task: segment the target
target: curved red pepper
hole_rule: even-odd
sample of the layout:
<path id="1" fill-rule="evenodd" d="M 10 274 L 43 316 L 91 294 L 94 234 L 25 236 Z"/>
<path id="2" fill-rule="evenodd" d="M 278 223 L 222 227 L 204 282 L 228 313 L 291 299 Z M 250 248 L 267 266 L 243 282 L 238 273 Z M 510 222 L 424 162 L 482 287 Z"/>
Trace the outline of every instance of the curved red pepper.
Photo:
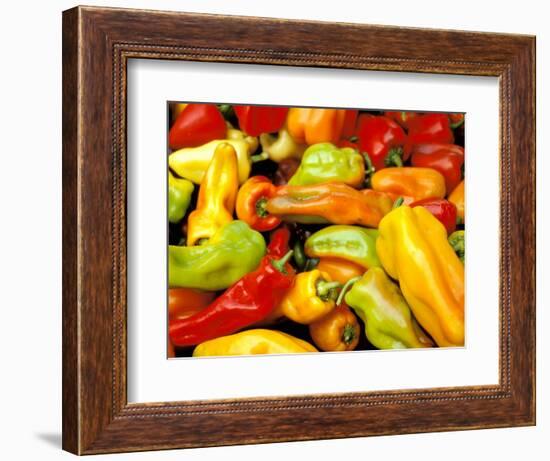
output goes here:
<path id="1" fill-rule="evenodd" d="M 412 207 L 421 206 L 428 210 L 428 211 L 444 225 L 449 236 L 456 228 L 457 214 L 457 210 L 454 204 L 444 199 L 427 198 L 412 203 L 408 206 Z"/>
<path id="2" fill-rule="evenodd" d="M 263 133 L 270 133 L 279 131 L 284 125 L 288 111 L 288 107 L 262 106 L 241 106 L 235 105 L 233 108 L 238 119 L 240 129 L 250 136 L 258 136 Z"/>
<path id="3" fill-rule="evenodd" d="M 407 138 L 405 133 L 402 127 L 394 121 L 387 117 L 383 116 L 366 116 L 360 115 L 357 128 L 358 144 L 360 151 L 367 153 L 376 171 L 392 165 L 403 166 L 403 162 L 408 159 L 408 155 L 404 154 L 403 147 Z"/>
<path id="4" fill-rule="evenodd" d="M 447 195 L 453 191 L 463 178 L 462 169 L 464 162 L 464 149 L 458 145 L 448 144 L 432 143 L 434 144 L 422 144 L 413 146 L 411 162 L 414 167 L 420 167 L 431 168 L 441 173 L 445 179 Z"/>
<path id="5" fill-rule="evenodd" d="M 429 113 L 411 119 L 409 123 L 408 137 L 405 147 L 405 152 L 410 152 L 415 144 L 435 143 L 443 143 L 452 144 L 454 141 L 454 136 L 451 128 L 448 114 L 444 113 Z"/>
<path id="6" fill-rule="evenodd" d="M 272 232 L 269 244 L 267 248 L 267 254 L 275 258 L 282 258 L 289 250 L 290 230 L 285 226 L 279 228 Z"/>
<path id="7" fill-rule="evenodd" d="M 171 128 L 169 134 L 169 145 L 171 149 L 179 149 L 185 147 L 195 147 L 216 139 L 225 139 L 227 129 L 225 120 L 215 104 L 188 104 L 178 116 Z"/>
<path id="8" fill-rule="evenodd" d="M 200 312 L 188 318 L 171 321 L 169 325 L 169 335 L 172 342 L 176 347 L 192 346 L 217 337 L 228 335 L 264 319 L 278 306 L 286 292 L 292 284 L 295 271 L 287 262 L 293 251 L 289 251 L 283 258 L 276 260 L 269 254 L 265 256 L 256 270 L 246 275 L 228 289 L 209 306 Z"/>

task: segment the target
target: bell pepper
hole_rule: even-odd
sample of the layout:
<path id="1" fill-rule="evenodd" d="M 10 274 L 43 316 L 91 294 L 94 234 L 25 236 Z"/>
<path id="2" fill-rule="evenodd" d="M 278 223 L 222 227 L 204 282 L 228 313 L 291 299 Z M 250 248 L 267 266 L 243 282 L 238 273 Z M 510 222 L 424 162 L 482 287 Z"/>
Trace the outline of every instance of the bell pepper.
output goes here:
<path id="1" fill-rule="evenodd" d="M 376 227 L 383 216 L 391 210 L 392 202 L 388 197 L 375 197 L 365 195 L 351 187 L 341 183 L 327 183 L 318 185 L 300 186 L 280 186 L 274 196 L 267 202 L 267 212 L 278 216 L 285 221 L 304 223 L 316 223 L 357 224 L 369 227 Z"/>
<path id="2" fill-rule="evenodd" d="M 247 355 L 270 354 L 286 354 L 295 353 L 318 352 L 316 348 L 307 342 L 280 331 L 263 329 L 252 329 L 235 334 L 214 339 L 203 343 L 197 346 L 193 352 L 193 357 L 216 356 L 232 356 Z"/>
<path id="3" fill-rule="evenodd" d="M 404 150 L 407 153 L 411 151 L 413 146 L 418 144 L 435 143 L 453 144 L 454 140 L 454 135 L 451 128 L 448 114 L 444 113 L 427 113 L 411 119 L 408 125 L 408 135 Z"/>
<path id="4" fill-rule="evenodd" d="M 420 205 L 426 209 L 444 225 L 448 234 L 450 234 L 456 229 L 457 213 L 455 205 L 444 199 L 440 199 L 426 198 L 412 203 L 409 205 L 413 208 Z"/>
<path id="5" fill-rule="evenodd" d="M 369 270 L 357 281 L 353 285 L 350 291 L 345 294 L 345 301 L 365 323 L 365 333 L 370 343 L 379 349 L 395 349 L 431 347 L 433 344 L 416 323 L 411 311 L 399 289 L 389 278 L 382 268 L 375 267 Z"/>
<path id="6" fill-rule="evenodd" d="M 244 140 L 222 140 L 215 140 L 201 146 L 192 148 L 184 148 L 176 151 L 169 155 L 168 159 L 169 167 L 180 176 L 189 180 L 196 184 L 201 184 L 202 180 L 218 146 L 225 143 L 230 144 L 235 150 L 237 155 L 239 184 L 243 183 L 248 179 L 251 168 L 251 163 L 256 159 L 249 155 L 249 144 Z"/>
<path id="7" fill-rule="evenodd" d="M 388 168 L 375 172 L 371 179 L 372 188 L 376 191 L 393 193 L 402 196 L 410 196 L 418 200 L 426 198 L 444 198 L 446 190 L 444 177 L 436 170 L 429 168 L 407 167 L 395 167 L 393 168 Z"/>
<path id="8" fill-rule="evenodd" d="M 291 108 L 288 113 L 287 122 L 287 127 L 288 131 L 294 140 L 298 143 L 310 145 L 326 142 L 336 144 L 340 139 L 344 130 L 344 126 L 346 122 L 350 125 L 350 116 L 346 114 L 348 110 L 340 109 Z"/>
<path id="9" fill-rule="evenodd" d="M 440 346 L 462 346 L 464 342 L 464 266 L 454 252 L 447 239 L 447 233 L 443 225 L 428 211 L 422 207 L 411 208 L 407 206 L 400 206 L 387 215 L 380 223 L 376 248 L 380 260 L 385 270 L 393 279 L 398 280 L 403 294 L 419 323 L 435 341 Z"/>
<path id="10" fill-rule="evenodd" d="M 356 317 L 346 304 L 341 304 L 325 316 L 309 325 L 309 331 L 315 345 L 320 349 L 324 351 L 350 351 L 355 349 L 359 341 L 360 331 L 360 327 Z"/>
<path id="11" fill-rule="evenodd" d="M 448 200 L 456 206 L 457 211 L 457 215 L 464 224 L 465 220 L 465 184 L 462 180 L 449 195 Z"/>
<path id="12" fill-rule="evenodd" d="M 328 257 L 320 257 L 317 267 L 320 271 L 325 272 L 331 277 L 331 279 L 344 284 L 351 279 L 362 275 L 366 270 L 361 266 L 348 260 L 342 258 Z"/>
<path id="13" fill-rule="evenodd" d="M 241 329 L 265 319 L 279 304 L 285 293 L 291 286 L 294 275 L 294 270 L 287 262 L 293 251 L 289 251 L 283 258 L 276 260 L 270 255 L 265 256 L 257 269 L 245 275 L 237 282 L 229 288 L 211 304 L 199 313 L 184 319 L 177 319 L 170 322 L 169 329 L 170 338 L 174 345 L 179 347 L 194 345 L 222 336 L 234 333 Z"/>
<path id="14" fill-rule="evenodd" d="M 278 133 L 278 137 L 268 133 L 261 134 L 259 137 L 263 152 L 267 154 L 268 158 L 278 163 L 286 159 L 295 158 L 300 159 L 302 156 L 306 147 L 305 145 L 297 143 L 289 134 L 287 129 L 283 127 Z"/>
<path id="15" fill-rule="evenodd" d="M 342 285 L 338 282 L 331 281 L 330 276 L 316 269 L 308 272 L 303 272 L 296 275 L 290 288 L 284 296 L 280 304 L 276 309 L 274 315 L 276 317 L 283 315 L 291 320 L 301 324 L 309 324 L 321 318 L 334 309 L 336 300 L 338 293 L 337 289 Z"/>
<path id="16" fill-rule="evenodd" d="M 299 167 L 287 184 L 296 186 L 316 184 L 333 181 L 343 183 L 355 187 L 360 187 L 363 183 L 365 174 L 364 161 L 362 156 L 357 150 L 350 148 L 339 148 L 330 143 L 318 143 L 307 148 L 303 156 Z"/>
<path id="17" fill-rule="evenodd" d="M 411 164 L 415 167 L 421 167 L 434 169 L 443 175 L 445 179 L 446 191 L 450 192 L 459 184 L 462 179 L 462 170 L 464 163 L 464 148 L 451 144 L 445 144 L 433 143 L 413 146 L 412 151 Z"/>
<path id="18" fill-rule="evenodd" d="M 338 258 L 351 262 L 360 266 L 365 269 L 381 266 L 376 251 L 376 240 L 379 232 L 375 229 L 367 229 L 358 226 L 338 225 L 332 225 L 324 228 L 311 235 L 306 241 L 305 246 L 305 251 L 308 256 L 322 258 Z"/>
<path id="19" fill-rule="evenodd" d="M 210 238 L 224 225 L 233 220 L 233 214 L 238 188 L 238 180 L 237 159 L 235 149 L 228 143 L 223 143 L 218 145 L 200 186 L 196 209 L 189 215 L 188 222 L 187 245 L 191 246 L 199 242 Z"/>
<path id="20" fill-rule="evenodd" d="M 177 223 L 182 220 L 186 213 L 189 206 L 194 188 L 193 183 L 187 179 L 177 178 L 169 171 L 168 174 L 168 219 L 170 223 Z"/>
<path id="21" fill-rule="evenodd" d="M 229 222 L 217 231 L 204 245 L 196 246 L 177 246 L 169 245 L 168 256 L 169 287 L 183 287 L 214 291 L 224 289 L 236 282 L 244 275 L 256 269 L 266 251 L 264 238 L 260 233 L 249 228 L 247 224 L 239 220 Z"/>
<path id="22" fill-rule="evenodd" d="M 264 106 L 258 106 L 234 105 L 233 108 L 238 119 L 240 129 L 251 136 L 258 136 L 264 133 L 270 133 L 278 131 L 283 127 L 288 111 L 288 107 Z"/>
<path id="23" fill-rule="evenodd" d="M 387 117 L 395 121 L 404 128 L 408 129 L 409 124 L 412 120 L 420 115 L 420 114 L 416 112 L 400 111 L 387 111 L 383 113 Z"/>
<path id="24" fill-rule="evenodd" d="M 465 230 L 459 230 L 454 232 L 450 235 L 448 239 L 449 243 L 460 260 L 464 263 L 465 261 Z"/>
<path id="25" fill-rule="evenodd" d="M 223 139 L 226 135 L 226 124 L 224 118 L 215 104 L 188 104 L 181 112 L 176 119 L 169 132 L 169 145 L 171 149 L 180 149 L 184 147 L 196 147 L 216 139 Z"/>
<path id="26" fill-rule="evenodd" d="M 403 166 L 403 162 L 408 159 L 409 154 L 404 154 L 403 147 L 406 141 L 407 137 L 402 127 L 394 121 L 387 117 L 381 116 L 372 117 L 361 115 L 359 118 L 357 131 L 359 150 L 367 154 L 376 172 L 390 166 Z"/>
<path id="27" fill-rule="evenodd" d="M 244 140 L 248 145 L 250 154 L 254 152 L 258 149 L 259 145 L 259 141 L 258 137 L 248 135 L 242 131 L 235 128 L 227 121 L 227 130 L 226 139 L 231 140 Z"/>
<path id="28" fill-rule="evenodd" d="M 185 288 L 170 288 L 168 291 L 168 311 L 169 319 L 184 318 L 188 317 L 200 311 L 209 305 L 215 299 L 215 292 L 204 291 Z"/>
<path id="29" fill-rule="evenodd" d="M 276 188 L 266 176 L 253 176 L 246 181 L 240 188 L 237 196 L 236 211 L 238 218 L 246 222 L 252 228 L 259 231 L 267 231 L 275 228 L 281 223 L 281 219 L 274 215 L 269 214 L 266 208 L 268 199 L 274 196 Z"/>

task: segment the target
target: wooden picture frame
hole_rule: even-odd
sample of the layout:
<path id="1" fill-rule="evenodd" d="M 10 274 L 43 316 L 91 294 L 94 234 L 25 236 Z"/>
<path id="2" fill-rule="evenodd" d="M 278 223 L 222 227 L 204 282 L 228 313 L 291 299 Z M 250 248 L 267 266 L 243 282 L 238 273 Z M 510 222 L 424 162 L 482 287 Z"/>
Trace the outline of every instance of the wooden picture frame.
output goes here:
<path id="1" fill-rule="evenodd" d="M 303 21 L 87 7 L 79 7 L 63 12 L 63 448 L 73 453 L 85 454 L 346 437 L 531 425 L 535 424 L 535 38 L 530 36 Z M 126 244 L 125 209 L 126 177 L 126 62 L 132 58 L 227 62 L 488 76 L 500 78 L 500 329 L 499 360 L 500 380 L 498 385 L 284 397 L 129 404 L 126 397 Z"/>

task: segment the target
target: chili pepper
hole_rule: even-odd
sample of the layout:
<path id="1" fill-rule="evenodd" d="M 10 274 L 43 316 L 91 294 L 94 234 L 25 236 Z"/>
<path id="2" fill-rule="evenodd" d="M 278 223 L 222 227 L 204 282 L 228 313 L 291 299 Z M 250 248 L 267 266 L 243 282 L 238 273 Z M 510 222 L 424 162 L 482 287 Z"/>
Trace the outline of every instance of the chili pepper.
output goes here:
<path id="1" fill-rule="evenodd" d="M 355 349 L 359 341 L 360 327 L 356 317 L 346 304 L 341 304 L 334 309 L 325 316 L 309 325 L 309 331 L 315 345 L 320 349 L 324 351 L 350 351 Z"/>
<path id="2" fill-rule="evenodd" d="M 450 126 L 454 129 L 460 127 L 464 122 L 465 118 L 465 114 L 463 113 L 449 113 Z"/>
<path id="3" fill-rule="evenodd" d="M 464 224 L 465 221 L 465 202 L 464 198 L 465 190 L 464 191 L 465 185 L 464 181 L 461 181 L 452 191 L 447 199 L 456 206 L 457 211 L 457 215 Z"/>
<path id="4" fill-rule="evenodd" d="M 420 114 L 416 112 L 400 111 L 387 111 L 383 113 L 387 117 L 393 120 L 403 127 L 407 129 L 411 120 L 419 116 Z"/>
<path id="5" fill-rule="evenodd" d="M 439 346 L 460 346 L 464 344 L 464 266 L 454 252 L 447 239 L 447 233 L 444 227 L 432 214 L 422 207 L 411 208 L 407 206 L 402 206 L 393 210 L 380 222 L 377 252 L 381 262 L 388 275 L 399 281 L 402 292 L 420 325 L 427 331 Z"/>
<path id="6" fill-rule="evenodd" d="M 168 262 L 169 286 L 192 288 L 213 291 L 224 289 L 236 282 L 245 274 L 255 269 L 266 251 L 264 239 L 260 233 L 249 228 L 247 224 L 241 221 L 231 221 L 223 226 L 210 238 L 206 244 L 198 246 L 177 246 L 169 245 Z"/>
<path id="7" fill-rule="evenodd" d="M 441 198 L 445 197 L 445 181 L 443 176 L 436 170 L 429 168 L 407 167 L 397 167 L 393 168 L 389 168 L 375 172 L 371 179 L 372 188 L 377 191 L 394 193 L 400 196 L 410 196 L 418 200 L 425 198 Z"/>
<path id="8" fill-rule="evenodd" d="M 213 140 L 226 138 L 226 124 L 224 118 L 215 104 L 188 104 L 180 113 L 171 128 L 169 134 L 169 145 L 171 149 L 179 149 L 185 147 L 194 147 L 199 146 Z"/>
<path id="9" fill-rule="evenodd" d="M 215 299 L 215 292 L 197 290 L 186 288 L 170 288 L 168 291 L 168 311 L 169 319 L 184 318 L 188 317 L 200 311 L 209 305 Z"/>
<path id="10" fill-rule="evenodd" d="M 237 158 L 235 150 L 229 143 L 223 143 L 218 145 L 206 172 L 200 187 L 196 209 L 189 215 L 188 222 L 187 244 L 191 246 L 204 239 L 209 239 L 224 225 L 233 220 L 233 214 L 238 188 L 238 181 Z"/>
<path id="11" fill-rule="evenodd" d="M 201 146 L 192 148 L 184 148 L 176 151 L 169 155 L 168 159 L 169 167 L 180 176 L 189 180 L 196 184 L 201 184 L 202 180 L 218 146 L 225 143 L 229 144 L 235 149 L 237 156 L 239 184 L 242 184 L 247 180 L 251 169 L 251 163 L 257 160 L 261 160 L 264 156 L 249 156 L 250 145 L 244 140 L 225 140 L 215 140 Z"/>
<path id="12" fill-rule="evenodd" d="M 260 141 L 264 154 L 265 152 L 270 159 L 278 163 L 286 159 L 295 158 L 300 159 L 306 147 L 305 145 L 297 143 L 289 134 L 287 129 L 283 127 L 278 133 L 278 137 L 268 133 L 260 134 Z"/>
<path id="13" fill-rule="evenodd" d="M 321 318 L 334 309 L 340 283 L 331 280 L 329 275 L 318 270 L 318 269 L 300 273 L 295 276 L 291 287 L 285 294 L 279 305 L 274 312 L 275 318 L 283 315 L 291 320 L 301 324 L 309 324 Z"/>
<path id="14" fill-rule="evenodd" d="M 345 301 L 365 323 L 365 332 L 369 342 L 379 349 L 394 349 L 431 347 L 433 344 L 420 328 L 412 315 L 411 310 L 397 286 L 391 281 L 382 268 L 375 267 L 366 272 L 361 278 L 354 283 L 350 291 L 345 294 Z"/>
<path id="15" fill-rule="evenodd" d="M 337 224 L 357 224 L 372 227 L 376 227 L 381 218 L 391 210 L 392 202 L 388 197 L 376 197 L 365 195 L 349 186 L 341 183 L 326 183 L 317 185 L 301 186 L 280 186 L 275 195 L 267 202 L 267 211 L 280 217 L 285 221 L 304 223 L 324 223 L 329 222 Z"/>
<path id="16" fill-rule="evenodd" d="M 211 339 L 230 334 L 264 319 L 268 316 L 281 301 L 285 293 L 292 285 L 294 270 L 287 262 L 292 254 L 291 250 L 282 258 L 276 261 L 269 255 L 265 256 L 257 269 L 245 275 L 237 282 L 229 288 L 211 304 L 199 313 L 185 319 L 170 321 L 169 330 L 170 338 L 177 347 L 195 345 Z"/>
<path id="17" fill-rule="evenodd" d="M 454 232 L 450 235 L 448 239 L 449 243 L 460 260 L 464 263 L 465 261 L 465 230 L 459 230 Z"/>
<path id="18" fill-rule="evenodd" d="M 360 276 L 365 272 L 365 268 L 357 264 L 343 258 L 323 257 L 319 259 L 317 267 L 320 271 L 325 272 L 334 280 L 344 284 L 351 279 Z"/>
<path id="19" fill-rule="evenodd" d="M 194 187 L 192 182 L 181 178 L 176 178 L 169 170 L 168 175 L 168 219 L 170 223 L 177 223 L 182 220 L 186 213 L 190 203 Z"/>
<path id="20" fill-rule="evenodd" d="M 300 160 L 293 158 L 289 158 L 282 160 L 278 163 L 278 167 L 275 173 L 273 183 L 274 185 L 278 186 L 287 184 L 289 179 L 294 175 L 300 164 Z"/>
<path id="21" fill-rule="evenodd" d="M 271 233 L 270 242 L 267 248 L 267 255 L 268 255 L 274 258 L 280 258 L 284 256 L 289 250 L 290 232 L 288 228 L 283 226 L 277 229 Z"/>
<path id="22" fill-rule="evenodd" d="M 239 121 L 239 128 L 250 136 L 258 136 L 264 133 L 270 133 L 278 131 L 283 127 L 288 111 L 288 107 L 234 105 L 233 108 Z"/>
<path id="23" fill-rule="evenodd" d="M 409 125 L 407 141 L 405 147 L 405 152 L 410 152 L 415 144 L 438 143 L 452 144 L 454 140 L 453 132 L 450 126 L 450 121 L 447 113 L 429 113 L 421 115 L 410 120 Z"/>
<path id="24" fill-rule="evenodd" d="M 349 185 L 353 187 L 358 187 L 363 184 L 365 173 L 363 158 L 356 149 L 349 148 L 339 148 L 330 143 L 318 143 L 307 148 L 303 156 L 299 167 L 288 183 L 290 185 L 296 186 L 317 184 L 327 182 L 335 181 Z"/>
<path id="25" fill-rule="evenodd" d="M 273 229 L 278 226 L 282 221 L 276 216 L 269 214 L 266 208 L 267 201 L 275 194 L 276 188 L 266 176 L 253 176 L 246 181 L 240 188 L 237 196 L 236 211 L 238 218 L 246 222 L 252 228 L 259 231 L 265 231 Z"/>
<path id="26" fill-rule="evenodd" d="M 403 162 L 408 159 L 409 154 L 404 154 L 403 147 L 406 141 L 407 137 L 402 127 L 394 121 L 387 117 L 382 116 L 368 117 L 361 115 L 358 121 L 357 135 L 359 139 L 359 147 L 361 151 L 367 153 L 376 172 L 389 166 L 403 166 Z"/>
<path id="27" fill-rule="evenodd" d="M 323 228 L 312 235 L 306 240 L 305 247 L 306 254 L 311 257 L 327 258 L 339 258 L 356 264 L 365 269 L 381 265 L 377 256 L 376 249 L 376 240 L 379 232 L 375 229 L 367 229 L 358 226 L 340 225 L 334 225 Z"/>
<path id="28" fill-rule="evenodd" d="M 444 199 L 437 199 L 427 198 L 414 202 L 409 205 L 413 208 L 420 205 L 426 209 L 444 225 L 448 234 L 450 234 L 456 229 L 457 213 L 455 205 Z"/>
<path id="29" fill-rule="evenodd" d="M 451 191 L 459 184 L 462 179 L 462 170 L 464 163 L 464 151 L 462 147 L 454 145 L 438 144 L 426 144 L 414 146 L 412 152 L 411 162 L 414 167 L 420 167 L 431 168 L 437 171 L 443 175 L 445 179 L 446 191 Z"/>
<path id="30" fill-rule="evenodd" d="M 235 128 L 231 126 L 231 124 L 227 122 L 227 130 L 226 139 L 231 140 L 244 140 L 248 145 L 250 154 L 254 152 L 258 149 L 259 145 L 259 141 L 258 137 L 248 135 L 242 131 Z"/>
<path id="31" fill-rule="evenodd" d="M 310 145 L 326 142 L 337 143 L 340 139 L 344 130 L 344 126 L 347 121 L 346 131 L 349 131 L 350 120 L 354 115 L 347 115 L 347 110 L 339 109 L 291 108 L 288 113 L 287 122 L 287 127 L 288 131 L 294 140 L 298 143 Z"/>
<path id="32" fill-rule="evenodd" d="M 296 353 L 317 352 L 316 348 L 307 342 L 280 331 L 263 329 L 253 329 L 231 335 L 218 338 L 203 343 L 194 348 L 193 357 L 214 356 L 232 356 L 247 355 L 270 354 L 283 354 Z"/>

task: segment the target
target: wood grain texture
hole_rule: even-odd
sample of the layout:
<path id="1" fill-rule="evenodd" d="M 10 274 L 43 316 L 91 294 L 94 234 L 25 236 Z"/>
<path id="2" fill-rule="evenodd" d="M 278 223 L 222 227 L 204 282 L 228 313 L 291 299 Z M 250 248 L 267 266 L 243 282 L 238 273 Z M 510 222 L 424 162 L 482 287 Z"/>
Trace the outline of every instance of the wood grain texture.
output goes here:
<path id="1" fill-rule="evenodd" d="M 535 423 L 535 48 L 535 38 L 527 36 L 239 17 L 81 7 L 64 12 L 63 19 L 63 449 L 81 454 L 359 436 L 527 425 Z M 498 76 L 500 80 L 501 256 L 499 385 L 440 389 L 208 401 L 127 404 L 126 386 L 126 63 L 133 58 L 205 61 Z"/>

